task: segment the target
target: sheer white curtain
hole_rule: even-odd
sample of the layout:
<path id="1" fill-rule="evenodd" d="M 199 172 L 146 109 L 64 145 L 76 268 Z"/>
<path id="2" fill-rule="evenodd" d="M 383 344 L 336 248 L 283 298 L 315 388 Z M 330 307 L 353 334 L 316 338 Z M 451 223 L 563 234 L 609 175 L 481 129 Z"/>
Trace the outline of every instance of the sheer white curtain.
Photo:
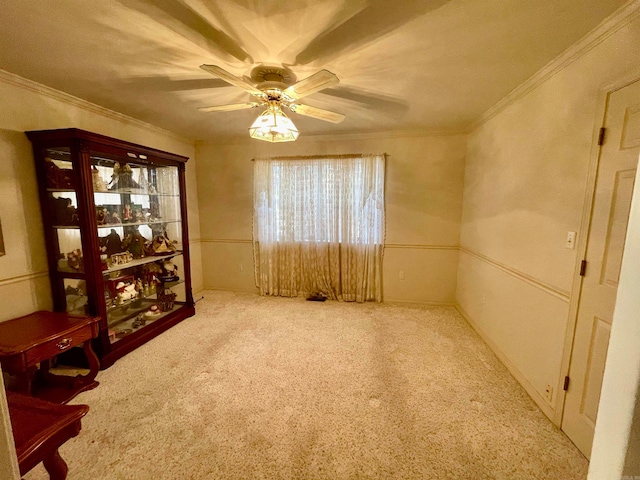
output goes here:
<path id="1" fill-rule="evenodd" d="M 263 158 L 254 160 L 254 246 L 256 283 L 262 295 L 294 296 L 321 293 L 333 299 L 361 302 L 371 300 L 382 301 L 382 259 L 384 236 L 384 184 L 385 156 L 381 154 L 329 156 L 321 158 L 297 157 Z"/>

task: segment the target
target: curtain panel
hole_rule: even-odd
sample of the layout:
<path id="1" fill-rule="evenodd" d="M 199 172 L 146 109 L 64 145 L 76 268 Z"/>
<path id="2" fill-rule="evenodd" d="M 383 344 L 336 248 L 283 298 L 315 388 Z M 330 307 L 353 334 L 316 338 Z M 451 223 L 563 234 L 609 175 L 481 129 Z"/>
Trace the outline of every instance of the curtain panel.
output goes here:
<path id="1" fill-rule="evenodd" d="M 381 154 L 365 155 L 345 155 L 321 158 L 293 157 L 256 159 L 254 167 L 254 247 L 256 284 L 261 295 L 304 296 L 321 293 L 332 299 L 362 302 L 372 300 L 382 302 L 382 261 L 384 237 L 384 184 L 385 156 Z"/>

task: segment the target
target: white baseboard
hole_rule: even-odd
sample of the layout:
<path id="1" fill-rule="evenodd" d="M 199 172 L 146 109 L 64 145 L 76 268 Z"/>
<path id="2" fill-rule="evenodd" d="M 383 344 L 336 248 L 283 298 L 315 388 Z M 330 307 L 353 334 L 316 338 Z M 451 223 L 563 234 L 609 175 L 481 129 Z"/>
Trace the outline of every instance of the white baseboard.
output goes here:
<path id="1" fill-rule="evenodd" d="M 211 286 L 205 285 L 201 291 L 202 292 L 206 291 L 207 290 L 211 290 L 231 292 L 242 293 L 258 293 L 258 289 L 259 288 L 255 287 L 252 289 L 236 289 L 232 288 L 224 287 Z"/>
<path id="2" fill-rule="evenodd" d="M 395 303 L 412 304 L 416 304 L 430 306 L 442 306 L 455 307 L 455 304 L 451 302 L 442 302 L 426 301 L 422 299 L 407 299 L 403 298 L 383 297 L 383 303 Z"/>
<path id="3" fill-rule="evenodd" d="M 559 424 L 555 422 L 555 410 L 528 380 L 525 376 L 511 361 L 508 357 L 492 340 L 489 336 L 464 310 L 458 303 L 455 303 L 455 307 L 458 311 L 477 333 L 525 390 L 551 422 L 559 428 Z"/>

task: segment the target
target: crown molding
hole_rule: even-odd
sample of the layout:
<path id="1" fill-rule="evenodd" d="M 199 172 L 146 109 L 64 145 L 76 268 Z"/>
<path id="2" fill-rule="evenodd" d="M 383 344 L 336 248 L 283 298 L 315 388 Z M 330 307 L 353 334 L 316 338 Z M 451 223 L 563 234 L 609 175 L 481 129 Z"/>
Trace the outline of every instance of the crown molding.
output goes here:
<path id="1" fill-rule="evenodd" d="M 640 15 L 640 0 L 631 0 L 621 7 L 588 33 L 580 40 L 571 46 L 500 100 L 469 125 L 466 131 L 471 132 L 494 117 L 514 103 L 548 80 L 560 71 L 602 43 L 612 35 L 635 19 Z"/>
<path id="2" fill-rule="evenodd" d="M 299 138 L 294 142 L 297 144 L 303 144 L 307 142 L 328 141 L 333 142 L 343 140 L 361 140 L 397 138 L 417 138 L 436 137 L 466 135 L 470 132 L 466 129 L 418 129 L 414 130 L 386 130 L 362 133 L 339 133 L 329 134 L 307 135 L 301 134 Z M 231 145 L 245 144 L 257 141 L 246 136 L 233 135 L 235 136 L 220 138 L 217 140 L 199 140 L 195 141 L 195 147 L 204 146 Z"/>
<path id="3" fill-rule="evenodd" d="M 56 100 L 102 116 L 111 119 L 153 132 L 168 136 L 187 144 L 193 145 L 192 141 L 175 133 L 115 111 L 98 105 L 83 99 L 25 78 L 13 73 L 0 69 L 0 82 L 11 85 L 43 95 Z"/>
<path id="4" fill-rule="evenodd" d="M 354 133 L 345 133 L 309 135 L 299 137 L 299 140 L 322 140 L 333 141 L 342 139 L 347 140 L 373 139 L 386 138 L 409 138 L 432 137 L 466 135 L 468 129 L 432 129 L 427 128 L 423 129 L 399 130 L 384 130 L 368 132 Z"/>

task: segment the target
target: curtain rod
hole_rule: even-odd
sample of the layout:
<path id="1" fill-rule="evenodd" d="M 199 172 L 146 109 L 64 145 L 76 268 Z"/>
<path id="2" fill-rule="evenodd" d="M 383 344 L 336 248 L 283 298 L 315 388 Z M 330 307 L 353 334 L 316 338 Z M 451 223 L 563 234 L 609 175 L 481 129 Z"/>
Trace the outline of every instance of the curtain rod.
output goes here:
<path id="1" fill-rule="evenodd" d="M 383 153 L 371 153 L 365 154 L 361 153 L 359 154 L 331 154 L 313 155 L 291 156 L 262 157 L 252 158 L 251 161 L 260 160 L 307 160 L 328 159 L 335 158 L 333 159 L 354 158 L 362 158 L 366 156 L 375 155 L 380 155 L 385 157 L 389 157 L 390 155 Z"/>

